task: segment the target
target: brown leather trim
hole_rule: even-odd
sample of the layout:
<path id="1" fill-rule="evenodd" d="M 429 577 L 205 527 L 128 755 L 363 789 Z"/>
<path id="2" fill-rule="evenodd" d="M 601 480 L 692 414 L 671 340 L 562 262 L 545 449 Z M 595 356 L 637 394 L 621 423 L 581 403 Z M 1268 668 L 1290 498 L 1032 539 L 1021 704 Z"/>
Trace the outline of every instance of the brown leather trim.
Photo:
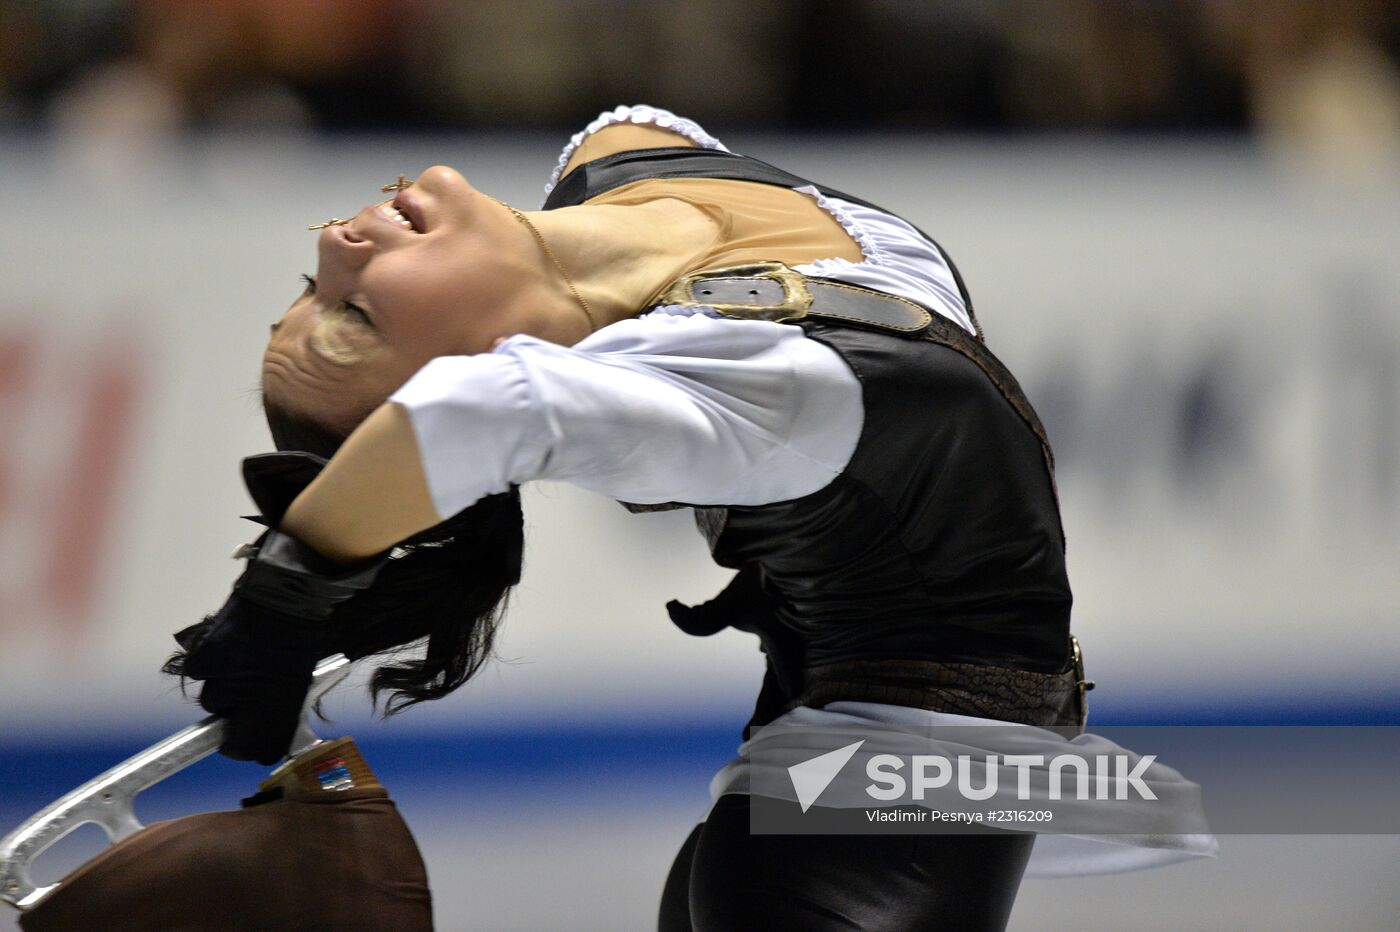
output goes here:
<path id="1" fill-rule="evenodd" d="M 1030 725 L 1083 727 L 1086 717 L 1082 668 L 1073 667 L 1059 674 L 1044 674 L 998 666 L 903 659 L 872 659 L 827 664 L 806 668 L 802 693 L 788 704 L 788 709 L 802 705 L 819 708 L 836 701 L 857 701 L 890 704 Z"/>

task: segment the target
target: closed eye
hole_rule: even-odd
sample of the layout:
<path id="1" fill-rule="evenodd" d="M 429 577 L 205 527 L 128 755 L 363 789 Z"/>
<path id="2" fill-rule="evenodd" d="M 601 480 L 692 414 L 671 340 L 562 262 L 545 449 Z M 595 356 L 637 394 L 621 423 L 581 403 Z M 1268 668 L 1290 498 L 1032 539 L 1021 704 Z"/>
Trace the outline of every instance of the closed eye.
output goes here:
<path id="1" fill-rule="evenodd" d="M 363 324 L 372 328 L 374 324 L 368 312 L 358 305 L 343 300 L 338 304 L 348 312 L 358 317 Z M 317 282 L 313 276 L 302 273 L 301 278 L 306 284 L 305 293 L 316 294 Z"/>

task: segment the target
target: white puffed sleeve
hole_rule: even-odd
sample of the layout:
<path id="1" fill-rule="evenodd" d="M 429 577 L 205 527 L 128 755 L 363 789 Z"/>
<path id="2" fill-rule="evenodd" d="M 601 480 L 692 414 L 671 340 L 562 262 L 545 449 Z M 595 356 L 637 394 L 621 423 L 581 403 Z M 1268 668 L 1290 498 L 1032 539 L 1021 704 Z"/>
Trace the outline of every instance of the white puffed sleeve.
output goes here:
<path id="1" fill-rule="evenodd" d="M 607 327 L 570 348 L 522 335 L 509 338 L 491 353 L 434 359 L 390 398 L 409 412 L 435 507 L 444 518 L 488 495 L 537 478 L 562 481 L 621 500 L 644 504 L 674 502 L 702 505 L 759 505 L 799 497 L 823 488 L 846 466 L 864 423 L 860 383 L 835 351 L 791 325 L 711 317 L 692 309 L 664 309 Z"/>

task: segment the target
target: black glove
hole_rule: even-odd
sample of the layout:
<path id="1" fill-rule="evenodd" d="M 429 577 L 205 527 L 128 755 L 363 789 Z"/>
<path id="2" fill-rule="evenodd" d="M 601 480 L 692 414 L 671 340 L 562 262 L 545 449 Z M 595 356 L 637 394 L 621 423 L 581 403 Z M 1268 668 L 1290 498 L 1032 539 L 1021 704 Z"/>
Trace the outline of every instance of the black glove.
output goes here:
<path id="1" fill-rule="evenodd" d="M 230 757 L 270 765 L 288 753 L 317 661 L 335 650 L 332 641 L 335 609 L 372 584 L 385 560 L 377 558 L 349 567 L 328 561 L 289 535 L 272 528 L 234 555 L 250 561 L 220 611 L 175 636 L 183 651 L 166 669 L 205 682 L 198 701 L 207 711 L 227 718 L 227 733 L 220 751 Z M 306 454 L 271 454 L 244 460 L 244 478 L 267 523 L 275 523 L 295 496 L 319 471 L 325 460 Z"/>
<path id="2" fill-rule="evenodd" d="M 728 627 L 757 634 L 766 628 L 773 628 L 773 605 L 763 590 L 759 571 L 756 564 L 749 564 L 736 574 L 721 592 L 709 601 L 692 606 L 673 599 L 666 604 L 667 612 L 673 623 L 685 633 L 695 636 L 708 637 Z"/>
<path id="3" fill-rule="evenodd" d="M 242 474 L 245 486 L 262 514 L 250 519 L 270 527 L 277 527 L 293 501 L 320 474 L 328 460 L 311 453 L 295 451 L 284 451 L 246 457 L 242 462 Z"/>
<path id="4" fill-rule="evenodd" d="M 768 670 L 755 721 L 764 716 L 763 722 L 777 716 L 783 704 L 799 696 L 802 688 L 804 652 L 801 638 L 777 617 L 773 601 L 764 588 L 762 573 L 757 564 L 747 564 L 733 577 L 724 590 L 707 602 L 691 607 L 673 599 L 665 605 L 671 620 L 685 633 L 698 636 L 710 636 L 728 627 L 758 635 L 761 648 L 767 656 Z"/>

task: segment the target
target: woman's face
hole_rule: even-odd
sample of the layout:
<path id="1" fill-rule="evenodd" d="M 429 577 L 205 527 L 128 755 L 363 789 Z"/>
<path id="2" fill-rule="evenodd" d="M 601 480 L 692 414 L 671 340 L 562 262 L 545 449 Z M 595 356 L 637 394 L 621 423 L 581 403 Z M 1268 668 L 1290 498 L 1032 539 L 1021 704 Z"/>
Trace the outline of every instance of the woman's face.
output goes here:
<path id="1" fill-rule="evenodd" d="M 519 331 L 509 311 L 530 275 L 515 219 L 504 206 L 477 191 L 456 170 L 438 165 L 425 171 L 412 186 L 388 201 L 364 208 L 347 224 L 327 227 L 320 234 L 317 274 L 274 328 L 264 356 L 262 385 L 269 402 L 346 432 L 433 357 L 484 352 L 500 337 Z"/>

